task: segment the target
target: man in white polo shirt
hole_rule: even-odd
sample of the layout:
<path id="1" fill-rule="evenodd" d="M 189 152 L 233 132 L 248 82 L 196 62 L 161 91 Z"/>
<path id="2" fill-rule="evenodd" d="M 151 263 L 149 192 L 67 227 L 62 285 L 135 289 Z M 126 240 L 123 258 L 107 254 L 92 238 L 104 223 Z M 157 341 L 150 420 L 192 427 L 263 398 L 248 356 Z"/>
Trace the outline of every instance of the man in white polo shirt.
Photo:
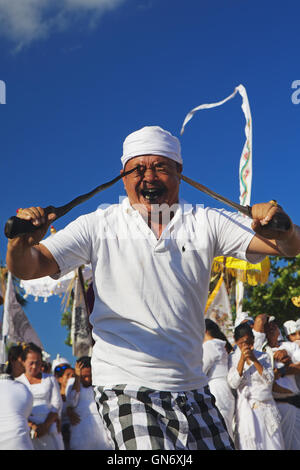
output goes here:
<path id="1" fill-rule="evenodd" d="M 92 358 L 92 373 L 99 409 L 116 449 L 232 449 L 232 444 L 207 386 L 207 379 L 202 370 L 202 345 L 204 333 L 204 310 L 207 298 L 211 266 L 214 256 L 226 255 L 257 262 L 269 253 L 293 256 L 300 252 L 299 228 L 292 224 L 290 231 L 284 234 L 273 231 L 262 232 L 264 226 L 280 208 L 272 203 L 264 203 L 253 206 L 253 222 L 236 213 L 184 204 L 179 198 L 180 177 L 182 169 L 181 149 L 178 139 L 158 126 L 149 126 L 132 133 L 124 140 L 122 162 L 123 170 L 136 169 L 122 179 L 128 196 L 122 202 L 80 217 L 55 235 L 40 243 L 55 215 L 51 214 L 46 217 L 42 208 L 34 207 L 19 211 L 18 216 L 41 226 L 35 233 L 8 241 L 7 264 L 9 270 L 21 279 L 31 279 L 47 275 L 62 276 L 79 265 L 91 263 L 93 270 L 94 308 L 90 318 L 95 343 Z"/>

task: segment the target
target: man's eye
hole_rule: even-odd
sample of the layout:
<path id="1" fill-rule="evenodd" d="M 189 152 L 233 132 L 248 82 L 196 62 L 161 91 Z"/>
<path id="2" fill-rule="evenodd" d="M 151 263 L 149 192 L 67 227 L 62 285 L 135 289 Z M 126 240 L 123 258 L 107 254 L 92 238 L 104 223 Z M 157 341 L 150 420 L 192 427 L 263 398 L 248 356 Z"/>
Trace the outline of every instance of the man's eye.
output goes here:
<path id="1" fill-rule="evenodd" d="M 145 167 L 141 166 L 142 165 L 137 165 L 137 169 L 136 167 L 138 173 L 142 173 L 145 172 Z"/>
<path id="2" fill-rule="evenodd" d="M 163 165 L 159 165 L 155 167 L 155 170 L 158 171 L 167 171 L 168 169 L 169 168 Z"/>

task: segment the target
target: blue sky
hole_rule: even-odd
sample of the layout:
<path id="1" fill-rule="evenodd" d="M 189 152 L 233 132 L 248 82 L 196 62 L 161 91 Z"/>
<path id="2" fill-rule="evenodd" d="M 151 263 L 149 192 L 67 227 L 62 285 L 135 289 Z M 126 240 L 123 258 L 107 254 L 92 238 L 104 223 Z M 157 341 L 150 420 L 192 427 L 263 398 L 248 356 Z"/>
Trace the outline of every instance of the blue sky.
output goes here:
<path id="1" fill-rule="evenodd" d="M 253 175 L 251 204 L 276 198 L 295 221 L 299 224 L 298 197 L 300 126 L 300 94 L 291 85 L 300 78 L 298 51 L 300 6 L 298 1 L 216 0 L 171 0 L 41 0 L 0 0 L 0 78 L 6 85 L 6 104 L 0 104 L 1 171 L 2 195 L 0 203 L 1 226 L 19 207 L 61 205 L 119 174 L 123 140 L 131 132 L 145 125 L 160 125 L 178 136 L 185 114 L 197 105 L 221 100 L 232 93 L 236 85 L 243 84 L 247 91 L 253 119 Z M 241 109 L 241 99 L 238 95 L 222 107 L 198 112 L 187 126 L 181 140 L 185 174 L 238 203 L 239 195 L 239 161 L 244 142 L 244 116 Z M 53 360 L 57 352 L 74 362 L 70 348 L 64 345 L 66 330 L 60 326 L 61 300 L 53 296 L 46 304 L 29 299 L 25 311 Z M 120 183 L 73 210 L 53 225 L 58 230 L 83 213 L 93 211 L 102 203 L 116 203 L 124 192 Z M 217 207 L 221 205 L 182 182 L 181 196 L 188 201 Z M 0 230 L 0 260 L 5 263 L 6 239 Z"/>

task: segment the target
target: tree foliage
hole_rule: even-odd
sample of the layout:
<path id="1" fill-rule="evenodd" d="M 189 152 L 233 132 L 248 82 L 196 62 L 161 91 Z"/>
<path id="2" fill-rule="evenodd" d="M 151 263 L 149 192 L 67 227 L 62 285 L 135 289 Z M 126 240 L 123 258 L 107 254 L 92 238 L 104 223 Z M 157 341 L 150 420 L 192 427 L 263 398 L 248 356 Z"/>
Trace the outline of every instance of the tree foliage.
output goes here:
<path id="1" fill-rule="evenodd" d="M 281 325 L 288 320 L 295 320 L 300 318 L 300 306 L 298 307 L 293 303 L 292 298 L 300 296 L 300 255 L 294 258 L 274 257 L 270 257 L 271 267 L 270 274 L 268 283 L 262 285 L 258 285 L 253 287 L 245 285 L 245 295 L 243 303 L 243 310 L 250 312 L 253 317 L 261 313 L 265 313 L 270 315 L 274 315 L 279 325 Z"/>

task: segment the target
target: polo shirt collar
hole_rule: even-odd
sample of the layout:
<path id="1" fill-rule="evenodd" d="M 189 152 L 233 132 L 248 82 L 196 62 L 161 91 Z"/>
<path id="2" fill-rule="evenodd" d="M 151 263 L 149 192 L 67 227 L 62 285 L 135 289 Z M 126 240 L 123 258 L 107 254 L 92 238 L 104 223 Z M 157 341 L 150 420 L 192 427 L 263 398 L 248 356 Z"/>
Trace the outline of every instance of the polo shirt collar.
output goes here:
<path id="1" fill-rule="evenodd" d="M 193 205 L 180 198 L 179 200 L 178 207 L 180 211 L 181 214 L 186 215 L 192 212 L 193 208 Z M 133 214 L 139 214 L 137 210 L 132 207 L 129 201 L 129 198 L 125 196 L 121 202 L 122 209 L 128 214 L 132 215 Z"/>

